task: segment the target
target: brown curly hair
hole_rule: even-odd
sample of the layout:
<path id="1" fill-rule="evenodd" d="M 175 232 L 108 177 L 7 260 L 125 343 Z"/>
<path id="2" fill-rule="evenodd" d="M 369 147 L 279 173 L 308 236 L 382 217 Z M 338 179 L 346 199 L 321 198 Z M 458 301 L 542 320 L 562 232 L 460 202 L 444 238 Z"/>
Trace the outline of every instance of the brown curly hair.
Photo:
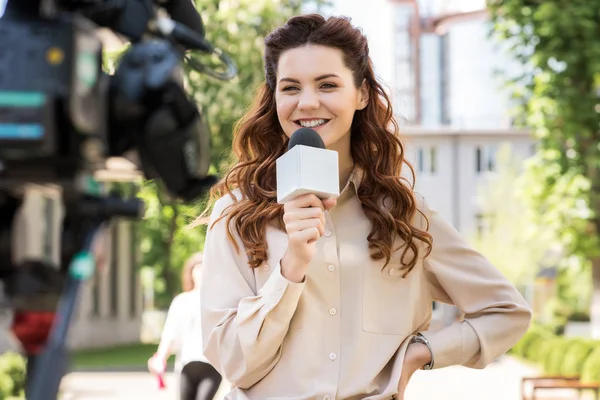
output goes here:
<path id="1" fill-rule="evenodd" d="M 351 155 L 355 166 L 365 171 L 357 192 L 364 211 L 372 224 L 372 229 L 367 238 L 372 259 L 390 261 L 394 239 L 398 236 L 404 244 L 400 262 L 405 268 L 405 276 L 416 265 L 419 255 L 417 240 L 426 243 L 426 256 L 431 250 L 432 236 L 410 224 L 417 210 L 414 188 L 414 170 L 404 157 L 404 148 L 400 139 L 398 125 L 394 118 L 390 101 L 382 86 L 375 78 L 366 37 L 344 17 L 331 17 L 327 19 L 317 14 L 295 16 L 266 37 L 264 58 L 266 81 L 259 89 L 249 110 L 235 125 L 233 151 L 236 161 L 223 179 L 212 188 L 209 204 L 203 215 L 207 214 L 216 200 L 228 193 L 235 200 L 214 223 L 225 217 L 229 228 L 228 237 L 239 252 L 231 230 L 232 222 L 241 239 L 249 258 L 249 266 L 255 269 L 267 261 L 266 227 L 270 224 L 284 230 L 282 205 L 276 203 L 276 160 L 286 151 L 288 140 L 277 119 L 275 97 L 276 78 L 278 61 L 283 52 L 309 44 L 325 46 L 343 50 L 345 66 L 353 72 L 354 83 L 357 88 L 364 82 L 369 90 L 369 104 L 362 110 L 356 111 L 351 128 Z M 401 175 L 403 164 L 411 171 L 412 182 Z M 231 190 L 238 188 L 241 192 L 241 198 L 236 200 Z"/>

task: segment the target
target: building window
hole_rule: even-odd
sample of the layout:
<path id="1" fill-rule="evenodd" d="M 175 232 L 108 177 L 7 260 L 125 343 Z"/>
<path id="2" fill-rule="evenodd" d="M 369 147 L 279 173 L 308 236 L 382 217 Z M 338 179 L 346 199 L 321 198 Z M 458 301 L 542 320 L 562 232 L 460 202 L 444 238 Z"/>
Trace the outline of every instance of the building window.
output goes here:
<path id="1" fill-rule="evenodd" d="M 487 171 L 495 171 L 496 169 L 496 157 L 497 151 L 495 146 L 489 145 L 491 146 L 486 146 L 486 157 Z"/>
<path id="2" fill-rule="evenodd" d="M 476 225 L 476 233 L 479 240 L 483 239 L 485 235 L 489 234 L 493 229 L 493 221 L 494 215 L 492 214 L 478 213 L 475 215 Z"/>
<path id="3" fill-rule="evenodd" d="M 437 156 L 437 148 L 434 146 L 433 145 L 430 149 L 430 158 L 429 163 L 430 169 L 430 173 L 433 174 L 436 172 Z"/>
<path id="4" fill-rule="evenodd" d="M 477 173 L 490 172 L 496 171 L 496 164 L 497 150 L 496 146 L 492 145 L 484 145 L 482 146 L 476 146 L 475 151 L 475 169 Z"/>
<path id="5" fill-rule="evenodd" d="M 417 151 L 417 171 L 420 173 L 426 173 L 433 174 L 437 172 L 437 146 L 432 146 L 428 148 L 419 147 Z"/>
<path id="6" fill-rule="evenodd" d="M 536 154 L 537 150 L 537 145 L 538 144 L 534 143 L 530 145 L 530 156 L 534 156 Z"/>

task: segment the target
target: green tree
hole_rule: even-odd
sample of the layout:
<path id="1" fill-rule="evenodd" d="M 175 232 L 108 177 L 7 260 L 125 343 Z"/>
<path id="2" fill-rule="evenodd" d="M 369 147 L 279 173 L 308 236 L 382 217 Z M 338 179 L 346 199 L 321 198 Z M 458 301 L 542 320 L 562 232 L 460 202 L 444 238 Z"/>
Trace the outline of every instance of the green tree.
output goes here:
<path id="1" fill-rule="evenodd" d="M 484 227 L 472 240 L 476 248 L 488 257 L 492 263 L 500 269 L 507 278 L 520 287 L 524 287 L 532 283 L 541 266 L 551 266 L 553 260 L 548 260 L 548 245 L 553 239 L 552 233 L 548 231 L 541 231 L 533 221 L 524 198 L 524 185 L 522 171 L 522 162 L 516 159 L 509 144 L 504 144 L 499 149 L 497 159 L 497 172 L 478 189 L 478 203 L 483 221 Z"/>
<path id="2" fill-rule="evenodd" d="M 559 0 L 487 0 L 494 26 L 493 35 L 510 45 L 514 56 L 523 66 L 522 73 L 511 81 L 519 108 L 520 122 L 528 126 L 539 140 L 540 150 L 527 169 L 531 204 L 538 212 L 539 221 L 555 233 L 565 255 L 563 266 L 567 267 L 573 262 L 591 265 L 594 289 L 591 313 L 595 336 L 600 335 L 600 245 L 598 238 L 600 223 L 600 102 L 598 98 L 600 82 L 600 9 L 596 1 L 582 0 L 563 1 Z"/>
<path id="3" fill-rule="evenodd" d="M 212 172 L 218 175 L 230 161 L 233 126 L 249 105 L 255 90 L 265 77 L 262 58 L 264 37 L 272 30 L 300 11 L 301 2 L 292 0 L 197 0 L 196 4 L 205 24 L 206 36 L 211 43 L 231 55 L 238 68 L 238 76 L 231 81 L 223 82 L 187 68 L 187 87 L 201 109 L 204 121 L 211 133 L 211 148 Z M 158 307 L 165 307 L 173 296 L 179 291 L 179 273 L 185 259 L 194 252 L 203 250 L 204 232 L 201 228 L 189 230 L 188 226 L 204 207 L 206 199 L 199 199 L 193 204 L 183 204 L 170 198 L 159 183 L 143 182 L 139 195 L 146 203 L 146 214 L 141 226 L 142 267 L 151 268 L 155 271 L 155 299 Z M 210 67 L 221 68 L 213 57 L 200 55 L 195 59 Z"/>

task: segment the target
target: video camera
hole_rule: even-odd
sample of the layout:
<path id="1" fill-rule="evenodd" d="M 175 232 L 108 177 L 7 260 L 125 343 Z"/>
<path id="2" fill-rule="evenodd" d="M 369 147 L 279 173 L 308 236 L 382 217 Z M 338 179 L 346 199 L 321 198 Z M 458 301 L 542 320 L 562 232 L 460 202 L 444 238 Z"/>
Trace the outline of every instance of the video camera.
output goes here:
<path id="1" fill-rule="evenodd" d="M 0 20 L 0 274 L 15 313 L 14 331 L 28 354 L 27 398 L 31 400 L 55 399 L 67 362 L 65 341 L 81 283 L 93 275 L 95 266 L 90 248 L 100 227 L 114 216 L 140 218 L 144 208 L 139 200 L 108 196 L 97 189 L 94 182 L 120 160 L 148 178 L 159 180 L 173 197 L 186 201 L 200 198 L 217 180 L 208 174 L 210 162 L 210 137 L 197 106 L 184 91 L 184 61 L 192 68 L 221 80 L 227 80 L 236 76 L 236 67 L 229 57 L 206 41 L 202 20 L 190 0 L 8 0 L 4 14 Z M 21 257 L 15 249 L 15 226 L 33 187 L 58 193 L 64 208 L 58 266 L 43 257 Z M 113 75 L 105 73 L 101 29 L 106 29 L 130 42 L 130 47 L 120 56 Z M 206 68 L 189 52 L 195 50 L 218 57 L 224 67 L 222 73 Z"/>

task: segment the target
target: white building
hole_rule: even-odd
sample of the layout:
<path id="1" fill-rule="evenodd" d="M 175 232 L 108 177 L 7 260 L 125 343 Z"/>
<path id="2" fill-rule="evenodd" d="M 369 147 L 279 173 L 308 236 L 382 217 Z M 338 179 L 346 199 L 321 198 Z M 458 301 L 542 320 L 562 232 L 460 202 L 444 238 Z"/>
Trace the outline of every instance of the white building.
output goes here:
<path id="1" fill-rule="evenodd" d="M 485 227 L 482 212 L 478 199 L 481 186 L 492 178 L 498 167 L 497 153 L 504 144 L 510 144 L 513 157 L 522 161 L 533 153 L 532 141 L 527 131 L 512 129 L 475 129 L 471 130 L 447 128 L 423 128 L 407 127 L 402 130 L 407 146 L 407 157 L 413 166 L 416 174 L 416 190 L 424 196 L 430 205 L 436 209 L 457 229 L 468 237 L 478 234 Z"/>
<path id="2" fill-rule="evenodd" d="M 416 188 L 466 237 L 477 233 L 480 209 L 475 198 L 481 183 L 492 176 L 497 166 L 497 152 L 505 142 L 511 145 L 513 156 L 522 160 L 533 154 L 534 142 L 528 133 L 513 126 L 510 111 L 511 105 L 508 91 L 503 88 L 504 80 L 498 73 L 503 72 L 510 76 L 520 67 L 489 36 L 491 25 L 484 0 L 373 0 L 368 3 L 372 13 L 366 13 L 364 0 L 332 0 L 332 7 L 325 7 L 320 10 L 324 15 L 342 15 L 350 17 L 353 23 L 361 28 L 369 40 L 370 52 L 378 76 L 390 92 L 407 146 L 407 157 L 414 166 L 417 175 Z"/>
<path id="3" fill-rule="evenodd" d="M 497 153 L 503 144 L 509 144 L 516 159 L 523 160 L 535 153 L 534 142 L 527 131 L 516 129 L 513 125 L 510 112 L 511 106 L 509 94 L 504 88 L 504 80 L 498 73 L 513 74 L 518 67 L 496 42 L 490 39 L 491 23 L 486 9 L 478 9 L 480 1 L 463 1 L 391 0 L 394 10 L 394 34 L 395 73 L 393 81 L 394 105 L 404 122 L 403 132 L 407 145 L 407 155 L 417 174 L 416 188 L 463 234 L 470 237 L 483 228 L 477 196 L 481 185 L 493 176 L 498 167 Z"/>

